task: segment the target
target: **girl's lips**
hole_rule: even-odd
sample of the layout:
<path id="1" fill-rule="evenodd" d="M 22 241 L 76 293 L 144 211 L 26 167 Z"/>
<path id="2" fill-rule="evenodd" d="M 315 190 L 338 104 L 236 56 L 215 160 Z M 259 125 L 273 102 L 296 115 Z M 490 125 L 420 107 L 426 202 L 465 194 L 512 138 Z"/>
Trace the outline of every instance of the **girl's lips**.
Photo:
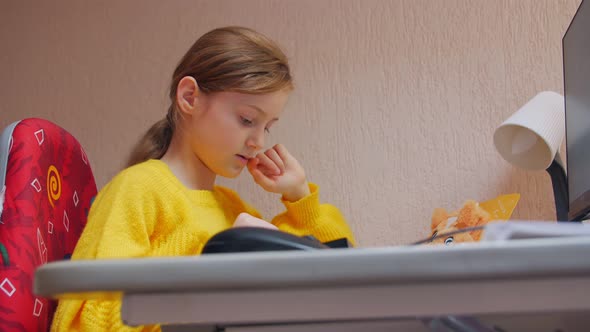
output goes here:
<path id="1" fill-rule="evenodd" d="M 242 155 L 238 155 L 240 154 L 236 155 L 240 160 L 241 161 L 245 164 L 247 164 L 247 163 L 249 159 Z"/>

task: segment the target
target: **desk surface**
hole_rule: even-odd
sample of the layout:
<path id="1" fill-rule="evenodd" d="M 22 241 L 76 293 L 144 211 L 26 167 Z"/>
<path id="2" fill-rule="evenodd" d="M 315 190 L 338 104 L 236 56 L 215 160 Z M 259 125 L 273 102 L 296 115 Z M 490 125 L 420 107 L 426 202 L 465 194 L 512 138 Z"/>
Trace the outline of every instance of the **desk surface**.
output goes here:
<path id="1" fill-rule="evenodd" d="M 522 278 L 529 279 L 561 276 L 576 277 L 590 277 L 590 237 L 543 239 L 464 244 L 450 247 L 420 246 L 320 250 L 316 251 L 294 251 L 227 254 L 213 254 L 205 256 L 151 258 L 55 262 L 41 266 L 35 273 L 35 294 L 48 297 L 58 297 L 64 293 L 101 292 L 117 291 L 126 293 L 231 290 L 241 290 L 333 286 L 396 284 L 409 282 L 422 283 L 469 280 L 495 280 L 503 278 Z"/>
<path id="2" fill-rule="evenodd" d="M 35 294 L 48 297 L 58 297 L 68 294 L 83 297 L 104 293 L 124 294 L 122 313 L 125 322 L 132 325 L 159 323 L 173 324 L 192 323 L 201 325 L 336 321 L 462 314 L 495 314 L 505 312 L 519 313 L 565 310 L 590 310 L 590 237 L 554 238 L 465 244 L 448 247 L 420 246 L 280 252 L 267 252 L 184 257 L 55 262 L 39 267 L 35 277 Z"/>

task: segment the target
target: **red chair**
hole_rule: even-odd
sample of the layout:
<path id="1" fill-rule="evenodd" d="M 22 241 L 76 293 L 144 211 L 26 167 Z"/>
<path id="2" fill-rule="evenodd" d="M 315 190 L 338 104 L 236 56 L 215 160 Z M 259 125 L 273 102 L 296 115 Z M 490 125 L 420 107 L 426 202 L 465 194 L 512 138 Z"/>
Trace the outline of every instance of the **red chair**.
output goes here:
<path id="1" fill-rule="evenodd" d="M 35 268 L 45 263 L 69 258 L 85 225 L 90 204 L 97 192 L 95 181 L 87 156 L 77 140 L 62 128 L 46 120 L 32 118 L 13 123 L 4 130 L 0 139 L 0 191 L 5 185 L 5 194 L 3 208 L 0 212 L 0 253 L 2 259 L 0 269 L 0 331 L 48 331 L 57 302 L 34 296 L 32 290 Z"/>

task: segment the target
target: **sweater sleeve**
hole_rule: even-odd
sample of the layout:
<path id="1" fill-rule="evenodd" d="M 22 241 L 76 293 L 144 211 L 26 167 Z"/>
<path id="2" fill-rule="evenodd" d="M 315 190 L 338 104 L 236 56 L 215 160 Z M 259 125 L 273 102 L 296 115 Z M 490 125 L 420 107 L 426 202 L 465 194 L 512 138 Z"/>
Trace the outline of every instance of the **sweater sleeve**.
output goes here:
<path id="1" fill-rule="evenodd" d="M 87 223 L 71 259 L 118 258 L 140 257 L 148 255 L 150 249 L 150 235 L 153 231 L 157 215 L 157 200 L 154 194 L 146 190 L 140 178 L 121 177 L 116 178 L 103 189 L 97 197 L 90 210 Z"/>
<path id="2" fill-rule="evenodd" d="M 87 224 L 72 255 L 72 260 L 90 259 L 138 257 L 146 256 L 150 250 L 149 236 L 153 230 L 153 224 L 157 217 L 153 194 L 147 193 L 136 179 L 124 177 L 116 177 L 101 191 L 92 205 L 90 211 Z M 158 330 L 158 326 L 132 328 L 124 325 L 121 319 L 121 300 L 75 300 L 60 300 L 53 320 L 52 331 L 141 331 Z"/>
<path id="3" fill-rule="evenodd" d="M 309 183 L 309 186 L 311 194 L 295 202 L 291 202 L 281 199 L 287 210 L 273 218 L 272 223 L 281 230 L 300 236 L 308 235 L 312 235 L 322 242 L 330 241 L 341 238 L 347 238 L 351 243 L 355 243 L 354 237 L 342 214 L 335 206 L 328 204 L 320 204 L 319 197 L 319 188 L 314 183 Z"/>

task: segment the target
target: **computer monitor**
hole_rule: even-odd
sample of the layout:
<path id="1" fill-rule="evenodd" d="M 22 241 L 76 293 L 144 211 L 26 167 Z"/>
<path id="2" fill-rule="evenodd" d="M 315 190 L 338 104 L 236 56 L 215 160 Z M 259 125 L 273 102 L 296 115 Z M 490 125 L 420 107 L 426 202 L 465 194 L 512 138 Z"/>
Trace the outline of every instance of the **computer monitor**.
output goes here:
<path id="1" fill-rule="evenodd" d="M 562 40 L 564 76 L 564 85 L 566 132 L 567 176 L 569 205 L 568 212 L 568 220 L 584 220 L 590 211 L 590 0 L 583 0 L 580 5 Z"/>

